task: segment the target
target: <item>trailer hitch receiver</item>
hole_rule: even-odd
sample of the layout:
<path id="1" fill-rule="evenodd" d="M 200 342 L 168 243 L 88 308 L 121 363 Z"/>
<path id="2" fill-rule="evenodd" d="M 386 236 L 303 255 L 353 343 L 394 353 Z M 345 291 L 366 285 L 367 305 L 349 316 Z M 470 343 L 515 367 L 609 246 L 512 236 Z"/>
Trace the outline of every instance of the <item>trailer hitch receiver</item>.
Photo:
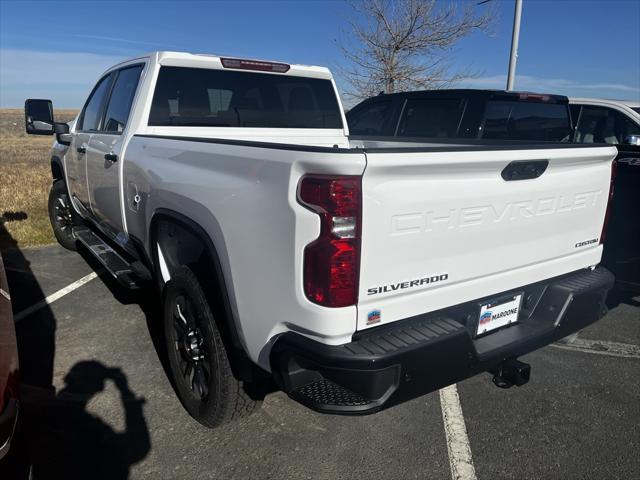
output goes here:
<path id="1" fill-rule="evenodd" d="M 531 368 L 529 364 L 520 361 L 516 359 L 508 359 L 503 362 L 495 369 L 490 372 L 494 374 L 493 379 L 493 383 L 500 388 L 509 388 L 515 385 L 520 387 L 529 381 Z"/>

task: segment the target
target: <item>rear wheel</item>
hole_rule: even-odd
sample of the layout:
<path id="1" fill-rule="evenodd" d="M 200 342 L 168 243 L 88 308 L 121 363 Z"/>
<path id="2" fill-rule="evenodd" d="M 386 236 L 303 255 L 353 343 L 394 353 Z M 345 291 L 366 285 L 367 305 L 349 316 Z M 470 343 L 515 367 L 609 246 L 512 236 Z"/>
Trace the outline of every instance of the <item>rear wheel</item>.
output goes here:
<path id="1" fill-rule="evenodd" d="M 259 404 L 245 392 L 243 383 L 235 379 L 230 366 L 227 353 L 210 307 L 197 279 L 191 269 L 183 266 L 177 270 L 165 287 L 163 307 L 164 329 L 169 365 L 175 390 L 181 402 L 189 414 L 200 423 L 211 428 L 251 414 Z"/>
<path id="2" fill-rule="evenodd" d="M 76 250 L 76 240 L 72 231 L 73 226 L 78 225 L 78 215 L 74 210 L 69 197 L 64 180 L 58 180 L 53 183 L 49 194 L 48 205 L 48 212 L 53 231 L 56 238 L 60 245 L 69 250 Z"/>

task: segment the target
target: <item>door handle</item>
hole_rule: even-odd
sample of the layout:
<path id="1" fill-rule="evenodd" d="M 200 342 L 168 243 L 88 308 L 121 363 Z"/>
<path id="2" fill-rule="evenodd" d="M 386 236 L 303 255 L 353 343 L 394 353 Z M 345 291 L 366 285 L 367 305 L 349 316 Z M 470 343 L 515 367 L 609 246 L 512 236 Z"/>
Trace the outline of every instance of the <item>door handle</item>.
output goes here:
<path id="1" fill-rule="evenodd" d="M 115 154 L 113 153 L 109 153 L 104 155 L 104 159 L 112 163 L 117 162 L 118 158 L 119 157 Z"/>
<path id="2" fill-rule="evenodd" d="M 86 152 L 86 148 L 83 146 L 79 146 L 81 147 L 77 147 L 77 153 L 81 154 L 85 154 Z"/>

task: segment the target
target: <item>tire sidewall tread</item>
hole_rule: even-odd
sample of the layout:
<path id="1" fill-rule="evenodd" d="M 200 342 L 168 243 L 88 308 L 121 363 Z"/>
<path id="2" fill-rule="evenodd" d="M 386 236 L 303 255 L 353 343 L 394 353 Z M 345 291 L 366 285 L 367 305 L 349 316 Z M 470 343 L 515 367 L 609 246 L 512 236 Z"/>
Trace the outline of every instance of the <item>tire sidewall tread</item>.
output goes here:
<path id="1" fill-rule="evenodd" d="M 244 385 L 234 377 L 226 350 L 221 335 L 206 297 L 195 274 L 189 267 L 183 266 L 177 269 L 165 286 L 163 294 L 163 323 L 166 345 L 173 385 L 181 402 L 189 414 L 202 425 L 213 428 L 253 413 L 259 403 L 249 397 L 244 389 Z M 173 302 L 177 295 L 187 295 L 194 310 L 193 314 L 199 316 L 199 327 L 204 330 L 203 334 L 210 360 L 211 377 L 209 381 L 209 392 L 205 400 L 196 399 L 182 378 L 176 356 L 175 346 L 172 342 L 173 318 Z"/>
<path id="2" fill-rule="evenodd" d="M 55 203 L 60 196 L 65 195 L 67 196 L 67 201 L 71 202 L 64 180 L 56 180 L 52 185 L 49 193 L 48 204 L 48 213 L 54 235 L 59 244 L 66 249 L 73 251 L 77 251 L 76 239 L 71 235 L 64 234 L 56 225 L 55 220 Z M 75 225 L 79 223 L 77 213 L 73 210 L 73 206 L 71 204 L 70 206 L 74 224 Z"/>

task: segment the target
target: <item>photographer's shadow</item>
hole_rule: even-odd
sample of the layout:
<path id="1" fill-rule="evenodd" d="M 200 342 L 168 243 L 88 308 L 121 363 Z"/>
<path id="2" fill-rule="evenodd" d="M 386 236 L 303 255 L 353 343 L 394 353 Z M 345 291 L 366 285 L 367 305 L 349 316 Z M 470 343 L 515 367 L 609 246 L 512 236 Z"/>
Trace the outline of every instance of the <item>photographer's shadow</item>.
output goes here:
<path id="1" fill-rule="evenodd" d="M 51 401 L 25 405 L 25 433 L 31 437 L 32 478 L 36 480 L 56 478 L 75 479 L 128 479 L 130 467 L 145 458 L 150 449 L 150 437 L 143 411 L 144 399 L 136 397 L 129 387 L 126 376 L 119 368 L 109 368 L 97 361 L 83 361 L 75 364 L 64 378 L 65 385 Z M 104 390 L 108 380 L 112 381 L 118 390 L 124 413 L 125 424 L 123 432 L 118 432 L 101 418 L 87 411 L 87 405 L 92 398 Z M 113 417 L 120 412 L 114 411 Z"/>

